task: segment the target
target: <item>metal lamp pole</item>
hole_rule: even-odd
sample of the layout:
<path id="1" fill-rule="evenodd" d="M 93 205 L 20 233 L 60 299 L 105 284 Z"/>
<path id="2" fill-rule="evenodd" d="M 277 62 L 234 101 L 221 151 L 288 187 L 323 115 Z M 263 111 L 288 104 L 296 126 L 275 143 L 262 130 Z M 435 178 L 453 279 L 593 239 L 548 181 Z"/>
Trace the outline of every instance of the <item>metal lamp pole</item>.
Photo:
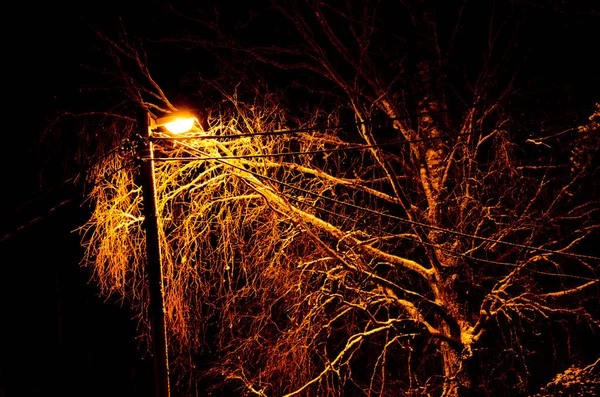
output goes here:
<path id="1" fill-rule="evenodd" d="M 151 338 L 155 383 L 155 397 L 170 397 L 168 349 L 165 316 L 163 277 L 157 218 L 156 193 L 153 144 L 151 138 L 150 116 L 146 109 L 142 109 L 139 114 L 138 123 L 140 135 L 144 138 L 138 149 L 142 158 L 140 174 L 143 194 L 146 236 L 147 276 L 148 276 L 150 297 L 149 310 L 151 321 Z"/>

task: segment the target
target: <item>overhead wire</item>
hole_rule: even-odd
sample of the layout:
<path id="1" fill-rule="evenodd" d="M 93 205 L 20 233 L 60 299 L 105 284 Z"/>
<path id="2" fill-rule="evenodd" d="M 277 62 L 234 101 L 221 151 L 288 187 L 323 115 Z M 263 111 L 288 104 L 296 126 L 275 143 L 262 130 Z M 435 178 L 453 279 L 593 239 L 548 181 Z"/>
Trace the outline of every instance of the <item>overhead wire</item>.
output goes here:
<path id="1" fill-rule="evenodd" d="M 477 257 L 446 248 L 441 245 L 396 234 L 372 225 L 373 224 L 364 224 L 365 227 L 379 233 L 384 234 L 388 237 L 398 238 L 412 241 L 442 250 L 454 256 L 466 258 L 474 261 L 481 262 L 493 265 L 513 268 L 522 270 L 533 273 L 550 276 L 569 278 L 587 281 L 600 281 L 600 278 L 593 278 L 564 273 L 552 272 L 543 271 L 526 267 L 526 263 L 521 265 L 514 263 L 493 260 Z M 331 211 L 325 208 L 319 207 L 306 201 L 297 198 L 281 192 L 278 192 L 283 196 L 300 204 L 327 213 L 336 217 L 343 218 L 352 222 L 356 222 L 356 218 Z"/>
<path id="2" fill-rule="evenodd" d="M 367 125 L 384 125 L 390 122 L 404 120 L 417 117 L 427 116 L 448 113 L 458 109 L 443 109 L 436 111 L 419 112 L 414 115 L 401 116 L 397 117 L 390 117 L 370 118 L 362 121 L 341 123 L 333 125 L 316 125 L 305 127 L 291 129 L 273 130 L 267 131 L 230 134 L 209 135 L 204 133 L 195 133 L 195 135 L 177 136 L 160 136 L 151 138 L 158 141 L 163 140 L 171 141 L 170 140 L 180 141 L 182 140 L 211 139 L 232 139 L 259 136 L 293 135 L 307 132 L 322 131 Z M 477 107 L 477 105 L 464 107 L 468 109 Z"/>
<path id="3" fill-rule="evenodd" d="M 388 236 L 398 238 L 410 240 L 422 244 L 443 250 L 451 255 L 489 264 L 523 270 L 529 272 L 548 276 L 569 278 L 595 282 L 600 281 L 600 278 L 593 278 L 564 273 L 543 271 L 526 267 L 526 264 L 518 264 L 477 257 L 449 249 L 438 244 L 420 240 L 412 239 L 408 237 L 395 234 L 388 231 L 366 223 L 365 227 Z M 402 221 L 409 221 L 409 220 L 341 201 L 317 194 L 312 192 L 286 183 L 264 175 L 259 174 L 236 165 L 223 161 L 224 160 L 235 158 L 246 158 L 243 156 L 224 156 L 222 157 L 200 157 L 197 159 L 217 160 L 241 171 L 245 172 L 262 179 L 267 180 L 316 197 L 380 216 Z M 596 257 L 553 250 L 543 248 L 508 242 L 501 240 L 491 239 L 459 232 L 451 229 L 444 229 L 421 223 L 410 221 L 411 222 L 427 228 L 441 229 L 445 232 L 462 235 L 463 236 L 495 243 L 514 246 L 527 249 L 541 251 L 558 255 L 564 255 L 582 258 L 600 260 Z M 280 191 L 277 193 L 288 199 L 322 212 L 354 222 L 356 219 L 315 205 Z M 190 149 L 197 150 L 195 147 Z"/>
<path id="4" fill-rule="evenodd" d="M 333 203 L 345 206 L 376 215 L 396 220 L 400 222 L 433 230 L 448 234 L 460 236 L 466 238 L 523 249 L 536 251 L 546 253 L 573 257 L 581 259 L 596 260 L 600 261 L 600 258 L 588 255 L 553 250 L 541 247 L 536 247 L 518 243 L 509 242 L 502 240 L 484 237 L 471 234 L 424 223 L 393 215 L 384 213 L 354 204 L 345 202 L 325 196 L 320 195 L 305 189 L 300 188 L 278 180 L 258 174 L 248 170 L 241 169 L 254 175 L 268 180 L 275 183 L 288 187 Z"/>
<path id="5" fill-rule="evenodd" d="M 319 125 L 301 128 L 253 133 L 236 134 L 228 135 L 204 135 L 168 137 L 154 137 L 153 140 L 177 140 L 200 139 L 237 138 L 246 137 L 294 134 L 313 131 L 344 128 L 346 127 L 373 124 L 385 124 L 390 121 L 403 120 L 416 117 L 446 113 L 458 110 L 473 109 L 484 106 L 490 106 L 516 99 L 531 97 L 538 94 L 557 89 L 566 88 L 561 85 L 522 94 L 515 93 L 496 100 L 482 101 L 473 104 L 455 108 L 448 108 L 435 111 L 430 111 L 420 112 L 415 115 L 410 115 L 393 118 L 374 118 L 365 120 L 361 122 L 342 123 L 330 126 Z M 88 166 L 68 179 L 55 186 L 50 188 L 24 203 L 20 206 L 22 207 L 53 190 L 60 189 L 70 181 L 75 181 L 105 158 L 122 148 L 122 144 L 111 149 L 105 154 L 96 159 L 94 163 Z M 402 142 L 411 143 L 431 140 L 451 138 L 459 136 L 463 134 L 438 136 L 411 140 Z M 399 144 L 396 142 L 390 142 L 373 145 L 362 145 L 363 149 Z M 338 149 L 326 149 L 312 153 L 306 152 L 298 152 L 294 154 L 308 154 L 325 153 L 329 151 L 340 151 L 345 149 L 343 147 Z M 289 155 L 286 152 L 280 154 L 258 155 L 254 157 L 281 156 Z M 194 158 L 183 158 L 180 160 L 197 160 Z M 230 158 L 252 158 L 239 156 Z M 357 147 L 356 149 L 348 148 L 348 150 L 361 150 Z M 154 160 L 163 161 L 163 159 L 157 158 Z M 213 159 L 209 157 L 197 159 Z M 476 132 L 464 134 L 468 135 L 476 133 Z"/>
<path id="6" fill-rule="evenodd" d="M 217 138 L 233 139 L 245 137 L 263 136 L 286 135 L 317 131 L 321 131 L 366 125 L 381 124 L 387 123 L 393 121 L 405 120 L 414 117 L 446 113 L 453 110 L 448 109 L 432 112 L 421 112 L 414 116 L 389 117 L 383 118 L 372 118 L 362 121 L 341 123 L 333 125 L 316 125 L 291 129 L 275 130 L 257 132 L 219 135 L 204 135 L 186 136 L 164 137 L 156 137 L 157 140 L 177 140 L 200 139 L 219 139 Z"/>
<path id="7" fill-rule="evenodd" d="M 497 261 L 484 258 L 476 257 L 455 251 L 430 242 L 422 241 L 417 242 L 440 249 L 452 255 L 466 258 L 475 261 L 486 263 L 493 265 L 520 269 L 529 272 L 548 276 L 569 278 L 595 282 L 600 281 L 600 279 L 564 273 L 550 272 L 534 269 L 517 264 L 508 262 Z M 223 160 L 225 158 L 217 158 L 218 161 L 259 178 L 273 182 L 310 195 L 342 205 L 350 207 L 380 216 L 402 221 L 409 221 L 409 220 L 341 201 L 317 194 L 308 190 L 297 187 L 267 176 L 259 174 Z M 447 229 L 435 227 L 437 229 L 442 229 L 448 232 L 456 232 L 461 235 L 486 241 L 491 241 L 498 244 L 510 245 L 559 255 L 573 256 L 578 258 L 582 258 L 600 260 L 600 258 L 580 254 L 576 254 L 520 244 L 513 243 L 495 239 L 491 239 Z M 338 217 L 345 218 L 354 222 L 354 218 L 319 207 L 279 191 L 278 194 L 302 204 Z M 391 237 L 397 237 L 407 239 L 407 237 L 397 235 L 371 225 L 364 225 L 372 230 L 387 234 Z M 410 221 L 426 228 L 433 226 L 426 224 Z M 184 145 L 195 151 L 200 151 L 196 148 Z"/>
<path id="8" fill-rule="evenodd" d="M 18 207 L 13 209 L 13 212 L 17 212 L 21 211 L 26 207 L 31 204 L 41 199 L 50 194 L 63 188 L 72 182 L 74 184 L 90 170 L 106 158 L 120 150 L 121 146 L 110 149 L 107 153 L 100 156 L 91 164 L 85 167 L 85 168 L 59 183 L 46 189 L 23 202 Z"/>
<path id="9" fill-rule="evenodd" d="M 92 163 L 80 171 L 63 181 L 47 189 L 24 202 L 18 207 L 12 211 L 12 216 L 13 215 L 22 211 L 29 205 L 46 197 L 53 192 L 63 189 L 71 183 L 75 184 L 91 170 L 102 161 L 110 156 L 123 150 L 122 144 L 111 149 L 106 153 L 99 157 Z M 33 225 L 38 223 L 46 217 L 70 203 L 76 200 L 72 198 L 63 201 L 47 210 L 43 215 L 37 216 L 25 223 L 15 227 L 13 231 L 5 233 L 0 239 L 0 243 L 5 241 L 14 236 L 18 233 Z M 110 174 L 102 176 L 106 177 L 130 166 L 129 163 L 115 170 L 112 170 Z"/>
<path id="10" fill-rule="evenodd" d="M 334 148 L 305 151 L 300 151 L 273 153 L 262 154 L 244 155 L 207 156 L 197 157 L 154 157 L 153 161 L 185 161 L 208 160 L 246 159 L 258 158 L 279 157 L 301 155 L 307 155 L 329 153 L 350 151 L 357 150 L 364 150 L 389 146 L 393 146 L 428 141 L 447 139 L 472 135 L 477 132 L 471 132 L 469 133 L 465 133 L 453 135 L 447 135 L 432 137 L 411 140 L 407 140 L 369 145 L 357 145 Z M 142 160 L 150 160 L 147 157 Z"/>
<path id="11" fill-rule="evenodd" d="M 329 126 L 319 125 L 301 128 L 253 133 L 222 135 L 213 135 L 166 137 L 153 137 L 152 140 L 175 140 L 179 141 L 191 139 L 213 139 L 224 138 L 228 139 L 257 136 L 284 135 L 323 130 L 336 129 L 372 124 L 385 124 L 391 121 L 405 120 L 411 118 L 446 113 L 458 110 L 458 108 L 450 109 L 435 111 L 420 112 L 416 114 L 392 118 L 373 118 L 358 122 L 345 123 Z M 167 159 L 155 157 L 154 161 L 177 161 L 231 159 L 244 159 L 266 157 L 278 157 L 290 155 L 315 154 L 351 150 L 363 150 L 372 148 L 434 140 L 448 139 L 464 135 L 471 135 L 478 132 L 432 137 L 371 145 L 364 145 L 342 148 L 335 148 L 312 151 L 265 154 L 257 155 L 213 157 L 190 157 Z M 18 210 L 51 191 L 62 188 L 67 185 L 70 180 L 75 181 L 105 158 L 123 148 L 119 145 L 100 157 L 92 164 L 68 179 L 55 186 L 22 204 Z M 492 101 L 485 101 L 461 107 L 460 110 L 471 109 L 488 105 L 494 105 L 511 100 L 533 96 L 535 92 L 526 94 L 514 94 Z M 543 92 L 550 90 L 546 88 Z"/>
<path id="12" fill-rule="evenodd" d="M 595 260 L 600 261 L 600 258 L 589 255 L 568 252 L 533 246 L 480 236 L 438 226 L 427 224 L 423 222 L 415 221 L 397 216 L 380 212 L 369 208 L 350 203 L 345 202 L 315 193 L 310 191 L 290 184 L 249 170 L 223 160 L 217 159 L 230 166 L 259 178 L 287 187 L 324 200 L 351 208 L 387 218 L 396 220 L 400 222 L 438 231 L 447 234 L 455 235 L 471 239 L 523 249 L 536 251 L 545 253 L 572 257 L 582 259 Z M 193 150 L 198 150 L 192 147 Z"/>
<path id="13" fill-rule="evenodd" d="M 35 224 L 38 223 L 46 217 L 57 211 L 59 209 L 76 200 L 71 198 L 61 202 L 57 205 L 47 210 L 45 214 L 38 216 L 30 220 L 30 221 L 15 228 L 13 232 L 8 233 L 0 237 L 0 242 L 4 242 L 18 233 Z"/>
<path id="14" fill-rule="evenodd" d="M 387 121 L 406 119 L 414 116 L 402 116 L 404 117 L 374 119 L 366 120 L 362 122 L 346 123 L 330 126 L 314 126 L 302 128 L 273 131 L 267 131 L 256 133 L 237 134 L 229 135 L 205 135 L 166 137 L 152 137 L 151 140 L 171 140 L 206 139 L 229 138 L 236 138 L 258 136 L 279 135 L 294 134 L 326 129 L 336 129 L 354 126 L 373 124 L 381 124 Z M 290 155 L 326 153 L 348 150 L 360 150 L 400 144 L 404 144 L 435 140 L 449 139 L 455 137 L 474 134 L 475 132 L 462 134 L 423 138 L 406 141 L 392 142 L 370 145 L 360 145 L 344 148 L 335 148 L 319 150 L 308 152 L 295 152 L 247 156 L 233 156 L 229 158 L 247 158 L 274 157 Z M 17 211 L 31 202 L 35 201 L 52 191 L 57 190 L 63 187 L 71 181 L 75 181 L 80 178 L 103 160 L 119 150 L 123 150 L 121 143 L 99 157 L 94 162 L 64 181 L 54 186 L 47 189 L 43 192 L 21 204 Z M 430 115 L 449 112 L 455 109 L 445 109 L 445 110 L 433 112 L 421 112 L 416 116 Z M 178 159 L 183 161 L 188 160 L 208 160 L 213 158 L 207 157 L 205 158 L 184 158 Z M 166 161 L 168 160 L 157 157 L 154 161 Z M 170 158 L 172 162 L 176 158 Z"/>

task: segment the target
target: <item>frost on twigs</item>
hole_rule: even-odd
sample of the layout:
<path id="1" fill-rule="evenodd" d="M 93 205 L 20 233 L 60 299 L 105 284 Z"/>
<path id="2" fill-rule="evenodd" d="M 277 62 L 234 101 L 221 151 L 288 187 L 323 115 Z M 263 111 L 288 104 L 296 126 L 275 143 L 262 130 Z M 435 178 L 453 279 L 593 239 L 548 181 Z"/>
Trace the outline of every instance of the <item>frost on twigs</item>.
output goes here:
<path id="1" fill-rule="evenodd" d="M 454 248 L 429 239 L 408 218 L 386 212 L 401 202 L 384 189 L 388 175 L 367 148 L 350 157 L 349 151 L 327 151 L 356 145 L 341 139 L 334 129 L 275 135 L 256 133 L 281 130 L 291 121 L 274 98 L 265 95 L 248 104 L 230 96 L 230 106 L 208 119 L 211 139 L 156 140 L 155 169 L 168 331 L 174 366 L 184 373 L 194 373 L 196 353 L 214 358 L 211 369 L 201 368 L 202 376 L 243 385 L 255 395 L 300 395 L 311 390 L 334 396 L 348 379 L 372 391 L 399 387 L 408 390 L 451 390 L 452 379 L 462 373 L 469 360 L 475 360 L 493 333 L 506 343 L 521 345 L 525 343 L 520 334 L 538 332 L 538 325 L 556 317 L 589 319 L 581 307 L 562 302 L 595 286 L 595 281 L 566 280 L 562 286 L 546 287 L 536 281 L 554 275 L 549 265 L 558 266 L 559 257 L 534 251 L 516 267 L 505 262 L 498 268 L 476 267 L 476 257 L 492 254 L 497 243 L 457 238 Z M 142 198 L 135 164 L 118 153 L 99 164 L 90 198 L 94 205 L 93 216 L 82 229 L 87 253 L 85 264 L 91 267 L 104 293 L 122 298 L 141 311 L 143 333 L 146 322 L 145 239 Z M 457 276 L 447 278 L 420 245 L 434 248 L 433 255 L 460 276 L 476 271 L 481 283 L 462 291 Z M 446 360 L 445 382 L 419 386 L 421 377 L 436 372 L 435 360 Z M 480 308 L 466 313 L 453 292 L 481 294 Z M 491 219 L 511 218 L 499 205 L 479 208 Z M 394 373 L 397 366 L 410 368 L 413 373 Z M 429 213 L 418 211 L 412 215 L 426 221 Z M 517 218 L 511 221 L 524 227 L 532 223 Z M 412 354 L 415 348 L 421 349 L 418 363 Z M 503 180 L 491 170 L 487 177 Z M 331 115 L 332 126 L 338 123 L 335 113 Z M 503 150 L 498 161 L 505 161 Z"/>
<path id="2" fill-rule="evenodd" d="M 556 375 L 556 377 L 544 387 L 533 397 L 579 397 L 594 396 L 600 394 L 600 359 L 587 367 L 579 367 L 573 366 Z"/>
<path id="3" fill-rule="evenodd" d="M 577 355 L 595 354 L 578 337 L 598 331 L 598 259 L 589 253 L 598 234 L 598 195 L 585 189 L 594 185 L 599 146 L 593 120 L 579 131 L 576 125 L 535 128 L 540 120 L 532 120 L 525 131 L 506 100 L 516 91 L 512 79 L 499 81 L 494 73 L 507 67 L 503 49 L 485 49 L 484 65 L 459 102 L 473 105 L 456 107 L 456 92 L 440 77 L 444 62 L 420 62 L 397 68 L 405 44 L 401 36 L 382 34 L 380 27 L 398 28 L 398 19 L 378 9 L 379 1 L 361 9 L 346 1 L 343 10 L 321 2 L 293 3 L 274 7 L 288 22 L 298 47 L 252 46 L 233 41 L 207 48 L 216 52 L 243 48 L 240 65 L 226 53 L 228 75 L 204 85 L 217 100 L 207 105 L 205 135 L 175 141 L 159 131 L 155 143 L 158 214 L 165 283 L 165 301 L 171 358 L 178 373 L 193 382 L 199 377 L 215 391 L 235 389 L 238 395 L 279 396 L 522 395 L 532 391 L 532 379 L 550 380 L 555 372 L 536 364 L 545 353 L 566 369 Z M 141 332 L 147 333 L 143 205 L 136 165 L 117 152 L 95 167 L 90 198 L 95 212 L 82 230 L 87 254 L 85 262 L 93 271 L 105 294 L 123 298 L 141 313 Z M 299 70 L 320 82 L 307 88 L 305 80 L 295 82 L 319 98 L 327 97 L 300 110 L 251 75 L 249 58 L 280 75 Z M 128 97 L 159 113 L 173 108 L 139 56 L 131 56 L 145 80 L 140 82 L 126 75 Z M 424 42 L 442 55 L 432 19 L 425 15 L 419 26 Z M 379 58 L 389 56 L 382 48 L 395 50 L 388 64 Z M 374 119 L 388 127 L 382 133 Z M 489 44 L 497 33 L 491 25 Z"/>

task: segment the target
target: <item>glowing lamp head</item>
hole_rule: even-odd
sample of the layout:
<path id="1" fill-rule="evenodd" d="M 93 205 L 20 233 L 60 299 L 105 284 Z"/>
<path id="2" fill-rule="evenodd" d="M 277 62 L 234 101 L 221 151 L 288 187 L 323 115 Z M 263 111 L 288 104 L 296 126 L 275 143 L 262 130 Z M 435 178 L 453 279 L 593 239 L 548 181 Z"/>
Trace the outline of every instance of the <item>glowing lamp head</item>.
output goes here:
<path id="1" fill-rule="evenodd" d="M 163 126 L 169 131 L 176 134 L 190 131 L 193 128 L 195 120 L 194 118 L 188 118 L 184 119 L 178 119 L 168 123 Z"/>
<path id="2" fill-rule="evenodd" d="M 169 132 L 176 134 L 183 133 L 190 131 L 194 126 L 196 119 L 193 115 L 188 112 L 176 112 L 166 117 L 160 118 L 156 120 L 156 127 L 162 126 L 166 128 Z"/>

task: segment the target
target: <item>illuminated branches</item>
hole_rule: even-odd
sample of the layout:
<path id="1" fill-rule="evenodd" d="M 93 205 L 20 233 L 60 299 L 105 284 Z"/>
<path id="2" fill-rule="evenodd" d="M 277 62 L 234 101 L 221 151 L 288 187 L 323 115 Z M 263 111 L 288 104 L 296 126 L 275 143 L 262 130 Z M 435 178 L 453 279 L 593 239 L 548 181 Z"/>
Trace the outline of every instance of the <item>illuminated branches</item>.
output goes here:
<path id="1" fill-rule="evenodd" d="M 497 56 L 504 32 L 491 26 L 481 72 L 465 84 L 470 106 L 456 106 L 462 99 L 444 79 L 444 60 L 459 38 L 444 43 L 430 14 L 411 14 L 414 27 L 395 33 L 428 38 L 420 43 L 436 56 L 398 63 L 406 47 L 403 37 L 389 34 L 389 15 L 406 18 L 407 9 L 387 8 L 387 2 L 336 6 L 313 2 L 272 5 L 293 29 L 292 45 L 251 45 L 234 40 L 200 44 L 220 55 L 223 50 L 247 55 L 242 67 L 231 61 L 226 67 L 238 72 L 255 61 L 293 75 L 300 70 L 324 82 L 309 93 L 326 90 L 330 102 L 301 110 L 286 105 L 285 97 L 252 80 L 229 85 L 226 80 L 205 85 L 220 98 L 205 116 L 208 130 L 180 140 L 161 132 L 155 136 L 158 207 L 163 254 L 169 341 L 178 367 L 184 372 L 209 378 L 215 391 L 222 387 L 239 387 L 238 394 L 265 396 L 413 395 L 516 394 L 528 392 L 540 354 L 552 354 L 558 366 L 572 365 L 578 327 L 597 331 L 598 259 L 590 254 L 590 243 L 598 234 L 598 197 L 583 194 L 583 186 L 593 183 L 598 149 L 597 113 L 585 126 L 553 131 L 533 129 L 525 136 L 506 101 L 513 93 L 514 77 L 501 79 L 496 75 L 508 56 Z M 144 313 L 145 297 L 142 203 L 134 165 L 119 153 L 98 164 L 90 197 L 95 206 L 93 216 L 83 228 L 87 259 L 105 293 L 126 297 Z M 129 97 L 153 110 L 173 108 L 134 48 L 111 42 L 117 56 L 132 60 L 141 80 L 125 78 Z M 212 358 L 210 365 L 198 365 L 196 355 Z M 393 137 L 384 137 L 381 126 L 386 125 Z"/>

